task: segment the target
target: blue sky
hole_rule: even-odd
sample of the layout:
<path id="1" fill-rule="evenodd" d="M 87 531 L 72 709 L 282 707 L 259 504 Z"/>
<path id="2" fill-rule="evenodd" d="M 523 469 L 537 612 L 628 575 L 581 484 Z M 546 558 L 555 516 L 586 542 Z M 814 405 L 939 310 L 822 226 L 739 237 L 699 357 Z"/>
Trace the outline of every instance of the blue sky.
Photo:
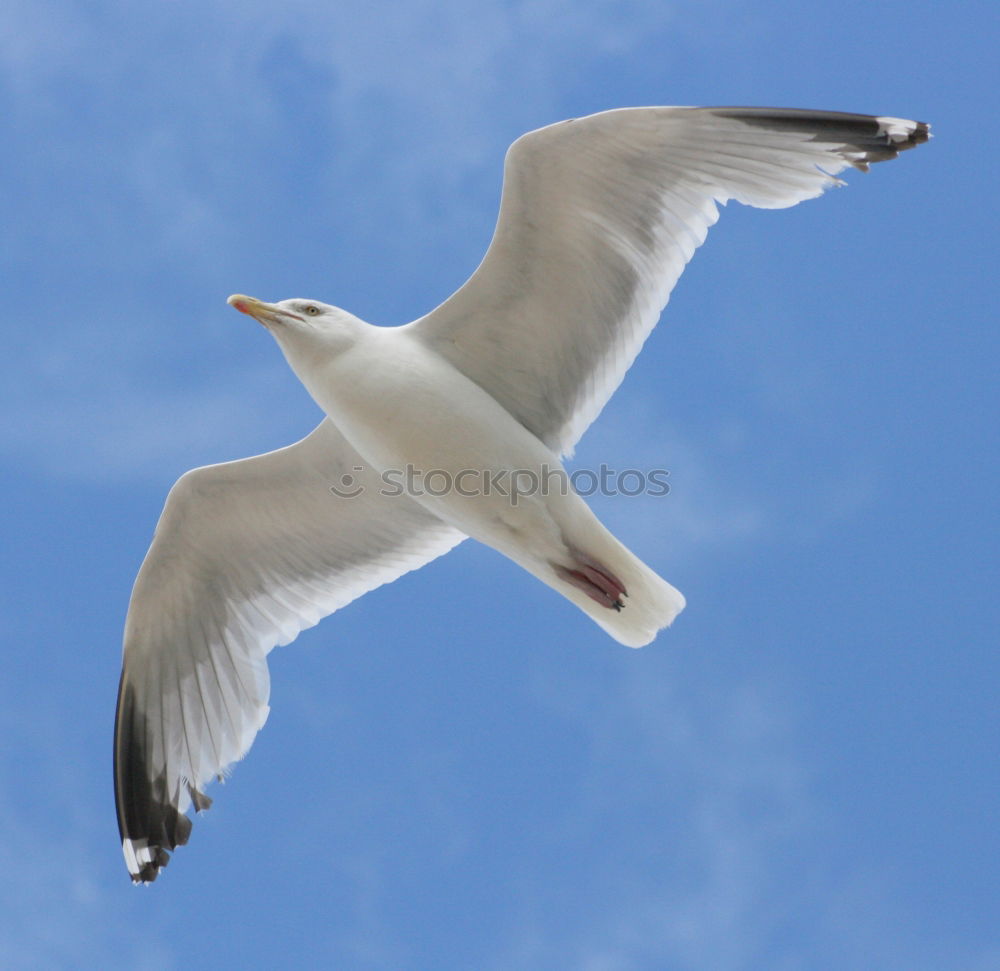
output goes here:
<path id="1" fill-rule="evenodd" d="M 992 4 L 672 2 L 658 0 L 324 4 L 312 0 L 143 4 L 9 0 L 0 13 L 0 183 L 6 420 L 0 431 L 4 524 L 0 788 L 0 953 L 10 968 L 330 967 L 368 969 L 1000 969 L 996 473 L 995 157 L 996 21 Z M 593 500 L 605 524 L 689 598 L 677 625 L 642 652 L 619 647 L 570 605 L 488 549 L 471 545 L 361 600 L 272 654 L 272 716 L 160 881 L 144 891 L 130 886 L 119 851 L 111 785 L 111 733 L 126 599 L 169 485 L 187 468 L 273 449 L 306 434 L 319 416 L 265 332 L 224 305 L 228 293 L 319 297 L 379 324 L 400 324 L 433 308 L 475 268 L 493 230 L 504 148 L 526 129 L 613 106 L 652 104 L 780 104 L 894 114 L 933 122 L 936 140 L 814 202 L 776 214 L 729 207 L 676 288 L 665 317 L 572 465 L 670 469 L 669 497 Z"/>

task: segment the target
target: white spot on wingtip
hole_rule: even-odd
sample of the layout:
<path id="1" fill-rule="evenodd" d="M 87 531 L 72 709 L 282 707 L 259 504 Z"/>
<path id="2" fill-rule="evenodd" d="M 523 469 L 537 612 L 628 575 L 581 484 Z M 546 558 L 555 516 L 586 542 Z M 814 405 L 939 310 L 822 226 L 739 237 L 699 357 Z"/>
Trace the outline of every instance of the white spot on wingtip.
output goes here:
<path id="1" fill-rule="evenodd" d="M 125 838 L 122 843 L 122 849 L 127 868 L 131 876 L 139 877 L 144 866 L 154 862 L 155 856 L 146 839 L 136 840 Z"/>
<path id="2" fill-rule="evenodd" d="M 902 142 L 910 140 L 916 132 L 923 130 L 925 138 L 930 137 L 928 125 L 915 121 L 887 116 L 879 116 L 875 119 L 879 127 L 879 134 L 886 136 L 894 142 Z"/>

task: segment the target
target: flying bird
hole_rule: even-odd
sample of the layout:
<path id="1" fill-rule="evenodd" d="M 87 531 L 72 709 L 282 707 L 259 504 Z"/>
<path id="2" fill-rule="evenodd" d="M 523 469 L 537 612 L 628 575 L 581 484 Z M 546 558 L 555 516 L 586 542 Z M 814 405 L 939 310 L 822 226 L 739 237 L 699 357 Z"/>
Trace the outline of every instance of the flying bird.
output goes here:
<path id="1" fill-rule="evenodd" d="M 613 110 L 540 128 L 517 139 L 506 154 L 499 220 L 485 258 L 467 282 L 438 308 L 403 327 L 380 328 L 318 300 L 292 299 L 271 303 L 235 294 L 228 303 L 263 324 L 326 417 L 305 439 L 278 451 L 188 471 L 171 489 L 130 597 L 114 739 L 115 794 L 123 852 L 133 882 L 151 882 L 192 830 L 187 811 L 211 805 L 202 788 L 246 753 L 269 713 L 267 653 L 354 599 L 442 555 L 470 536 L 494 548 L 575 604 L 620 643 L 646 645 L 684 609 L 684 597 L 616 540 L 567 484 L 561 463 L 617 387 L 656 323 L 681 272 L 718 217 L 717 205 L 731 199 L 760 208 L 786 208 L 840 183 L 835 174 L 888 159 L 929 139 L 929 125 L 899 118 L 794 109 L 654 107 Z M 387 488 L 388 474 L 436 470 L 452 488 Z M 517 492 L 487 486 L 515 470 L 536 487 Z"/>

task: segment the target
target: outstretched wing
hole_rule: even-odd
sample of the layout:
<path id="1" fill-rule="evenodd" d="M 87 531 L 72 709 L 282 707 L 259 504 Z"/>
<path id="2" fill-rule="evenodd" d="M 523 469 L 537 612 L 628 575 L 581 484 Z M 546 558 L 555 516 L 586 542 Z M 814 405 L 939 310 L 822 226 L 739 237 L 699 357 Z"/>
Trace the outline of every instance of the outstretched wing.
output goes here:
<path id="1" fill-rule="evenodd" d="M 521 136 L 507 152 L 500 216 L 487 256 L 466 284 L 434 311 L 409 326 L 425 341 L 496 398 L 530 430 L 558 453 L 569 453 L 621 381 L 656 322 L 680 274 L 718 216 L 717 203 L 734 199 L 756 207 L 783 208 L 815 196 L 840 181 L 833 176 L 849 165 L 864 170 L 928 139 L 928 125 L 896 118 L 772 108 L 653 108 L 616 109 L 550 126 Z"/>
<path id="2" fill-rule="evenodd" d="M 327 419 L 310 436 L 292 446 L 248 459 L 196 469 L 183 476 L 170 491 L 151 546 L 136 580 L 125 625 L 124 654 L 115 730 L 115 792 L 124 856 L 134 882 L 153 881 L 174 847 L 187 841 L 191 826 L 185 810 L 206 808 L 211 801 L 200 791 L 204 784 L 246 753 L 267 716 L 269 687 L 266 653 L 359 596 L 448 551 L 465 537 L 406 497 L 380 495 L 380 480 Z"/>

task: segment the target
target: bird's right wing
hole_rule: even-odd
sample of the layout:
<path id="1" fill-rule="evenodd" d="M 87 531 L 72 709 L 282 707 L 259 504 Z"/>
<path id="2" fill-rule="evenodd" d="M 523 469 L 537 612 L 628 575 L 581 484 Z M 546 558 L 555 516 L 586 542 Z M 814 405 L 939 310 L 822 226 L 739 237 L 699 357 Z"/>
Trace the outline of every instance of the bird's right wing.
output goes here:
<path id="1" fill-rule="evenodd" d="M 268 714 L 269 677 L 265 657 L 273 646 L 290 642 L 299 632 L 368 591 L 447 552 L 465 537 L 405 496 L 384 494 L 384 485 L 328 419 L 307 437 L 292 446 L 255 457 L 193 470 L 182 477 L 171 490 L 134 588 L 125 625 L 124 654 L 115 731 L 115 792 L 124 856 L 133 881 L 149 883 L 168 860 L 168 851 L 187 840 L 191 824 L 184 810 L 206 808 L 210 800 L 199 790 L 245 754 Z"/>

